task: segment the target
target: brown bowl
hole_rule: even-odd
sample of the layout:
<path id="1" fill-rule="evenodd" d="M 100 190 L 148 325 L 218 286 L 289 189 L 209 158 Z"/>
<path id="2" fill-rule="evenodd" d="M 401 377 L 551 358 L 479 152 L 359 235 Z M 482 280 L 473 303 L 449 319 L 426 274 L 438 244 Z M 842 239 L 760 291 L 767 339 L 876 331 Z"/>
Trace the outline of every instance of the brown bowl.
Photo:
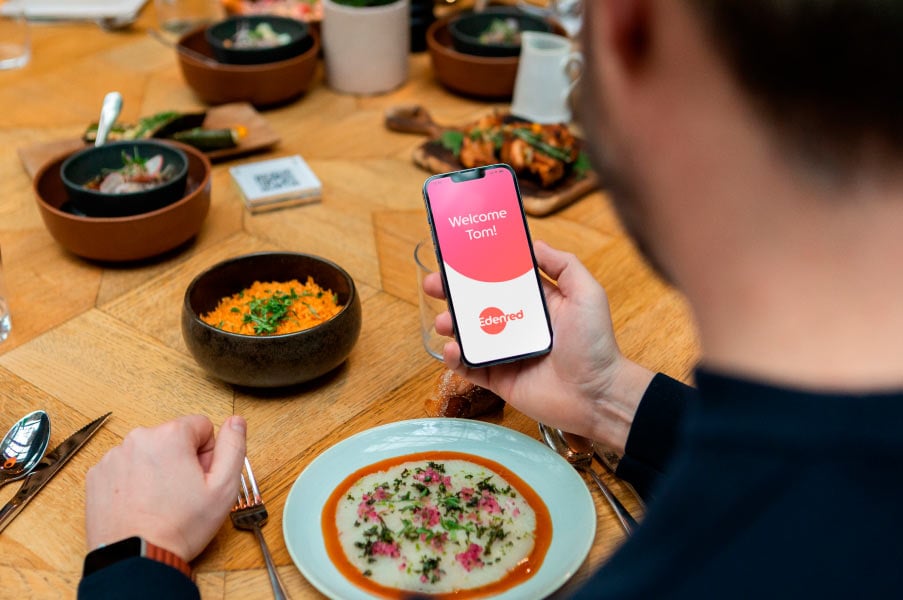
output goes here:
<path id="1" fill-rule="evenodd" d="M 42 167 L 35 176 L 33 187 L 40 213 L 48 230 L 57 242 L 72 253 L 85 258 L 104 261 L 121 262 L 150 258 L 172 249 L 194 237 L 200 229 L 210 207 L 211 164 L 202 152 L 184 144 L 171 142 L 188 156 L 188 177 L 185 195 L 179 200 L 155 211 L 122 217 L 89 217 L 79 213 L 70 203 L 60 173 L 61 166 L 66 156 L 55 159 Z"/>
<path id="2" fill-rule="evenodd" d="M 455 51 L 449 25 L 454 16 L 437 20 L 427 30 L 426 39 L 435 77 L 440 83 L 453 92 L 480 99 L 500 101 L 510 100 L 513 93 L 520 56 L 495 57 L 481 56 Z M 549 21 L 552 32 L 561 35 L 566 35 L 565 31 L 556 21 Z"/>
<path id="3" fill-rule="evenodd" d="M 309 32 L 312 43 L 311 47 L 301 54 L 286 60 L 255 65 L 236 65 L 217 62 L 202 27 L 184 34 L 178 41 L 177 56 L 184 79 L 200 99 L 208 104 L 214 105 L 232 102 L 248 102 L 258 107 L 285 103 L 298 97 L 307 91 L 316 72 L 317 58 L 320 47 L 319 36 L 312 28 Z M 204 61 L 200 56 L 210 59 Z"/>
<path id="4" fill-rule="evenodd" d="M 435 76 L 439 82 L 453 92 L 484 99 L 499 100 L 507 100 L 512 97 L 519 60 L 519 56 L 499 57 L 488 57 L 462 53 L 454 49 L 451 34 L 448 27 L 450 19 L 446 18 L 435 21 L 427 31 L 426 38 Z"/>

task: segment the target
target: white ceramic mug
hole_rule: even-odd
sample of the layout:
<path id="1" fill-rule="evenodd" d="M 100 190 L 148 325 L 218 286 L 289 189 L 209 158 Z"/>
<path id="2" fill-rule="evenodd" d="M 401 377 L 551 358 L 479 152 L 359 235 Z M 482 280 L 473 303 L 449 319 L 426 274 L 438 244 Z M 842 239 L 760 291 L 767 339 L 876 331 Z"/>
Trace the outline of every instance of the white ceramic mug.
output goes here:
<path id="1" fill-rule="evenodd" d="M 322 40 L 327 79 L 330 87 L 342 93 L 359 94 L 377 94 L 387 92 L 402 85 L 407 78 L 410 41 L 409 15 L 410 11 L 409 0 L 402 0 L 386 5 L 367 7 L 351 7 L 328 0 L 323 0 Z"/>
<path id="2" fill-rule="evenodd" d="M 550 123 L 569 122 L 572 116 L 569 104 L 569 96 L 575 85 L 583 66 L 583 56 L 574 50 L 572 41 L 562 36 L 544 32 L 524 31 L 521 36 L 521 50 L 518 69 L 515 81 L 511 110 L 511 114 L 540 123 Z"/>

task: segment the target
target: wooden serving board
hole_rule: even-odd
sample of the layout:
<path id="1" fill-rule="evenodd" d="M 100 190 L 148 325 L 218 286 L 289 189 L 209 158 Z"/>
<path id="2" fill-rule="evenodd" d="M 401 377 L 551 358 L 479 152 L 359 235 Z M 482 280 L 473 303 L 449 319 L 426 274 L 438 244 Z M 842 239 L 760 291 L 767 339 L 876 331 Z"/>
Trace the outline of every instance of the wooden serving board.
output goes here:
<path id="1" fill-rule="evenodd" d="M 445 131 L 456 129 L 452 127 L 443 127 L 435 123 L 422 106 L 391 108 L 386 115 L 386 127 L 398 131 L 427 135 L 429 138 L 414 149 L 412 157 L 415 164 L 432 173 L 439 173 L 463 169 L 464 167 L 453 153 L 439 142 L 438 138 Z M 525 211 L 532 216 L 546 216 L 574 202 L 599 187 L 599 179 L 593 171 L 579 177 L 572 173 L 552 188 L 544 188 L 534 181 L 522 177 L 518 179 Z"/>
<path id="2" fill-rule="evenodd" d="M 206 154 L 212 162 L 220 161 L 268 149 L 276 145 L 282 139 L 270 126 L 267 120 L 247 102 L 225 104 L 208 108 L 203 126 L 212 129 L 234 127 L 240 125 L 247 129 L 247 134 L 236 147 L 211 151 Z M 18 148 L 18 155 L 27 173 L 33 178 L 37 171 L 48 161 L 83 148 L 85 144 L 81 138 L 67 138 L 38 143 Z"/>

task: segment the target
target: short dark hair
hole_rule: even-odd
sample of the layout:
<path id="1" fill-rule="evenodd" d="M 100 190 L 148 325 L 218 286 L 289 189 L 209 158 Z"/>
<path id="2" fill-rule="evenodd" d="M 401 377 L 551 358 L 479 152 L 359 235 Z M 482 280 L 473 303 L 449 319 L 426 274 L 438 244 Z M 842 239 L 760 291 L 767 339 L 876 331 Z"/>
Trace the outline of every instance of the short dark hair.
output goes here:
<path id="1" fill-rule="evenodd" d="M 752 97 L 754 104 L 778 127 L 779 135 L 809 156 L 842 168 L 856 165 L 876 144 L 895 158 L 903 156 L 903 56 L 903 2 L 896 0 L 690 0 L 701 16 L 706 28 L 742 87 Z"/>

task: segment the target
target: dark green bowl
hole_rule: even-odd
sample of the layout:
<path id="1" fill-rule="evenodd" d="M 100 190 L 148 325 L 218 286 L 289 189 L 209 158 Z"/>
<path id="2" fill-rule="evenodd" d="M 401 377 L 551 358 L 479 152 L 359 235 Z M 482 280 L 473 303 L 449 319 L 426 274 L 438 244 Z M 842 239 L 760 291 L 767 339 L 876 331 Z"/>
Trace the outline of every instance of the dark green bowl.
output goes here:
<path id="1" fill-rule="evenodd" d="M 453 46 L 458 52 L 485 57 L 507 57 L 519 55 L 521 47 L 519 43 L 515 44 L 503 44 L 483 43 L 479 40 L 480 36 L 490 25 L 495 19 L 513 19 L 517 21 L 520 32 L 531 31 L 551 32 L 551 24 L 540 17 L 526 13 L 514 7 L 493 7 L 481 12 L 465 12 L 450 21 L 448 26 L 452 39 Z"/>
<path id="2" fill-rule="evenodd" d="M 245 65 L 271 63 L 290 59 L 307 51 L 313 43 L 306 23 L 295 19 L 271 15 L 248 15 L 231 17 L 212 25 L 205 30 L 205 37 L 218 61 L 225 64 Z M 264 48 L 237 48 L 226 46 L 225 42 L 233 37 L 241 26 L 246 25 L 253 30 L 262 22 L 268 22 L 277 34 L 288 33 L 291 41 L 283 45 Z"/>
<path id="3" fill-rule="evenodd" d="M 360 300 L 354 282 L 345 270 L 328 260 L 312 255 L 287 252 L 267 252 L 241 256 L 219 263 L 197 276 L 187 288 L 182 308 L 181 327 L 186 345 L 200 366 L 217 378 L 232 384 L 251 387 L 281 387 L 303 383 L 330 372 L 345 361 L 359 337 L 362 317 Z M 331 319 L 312 328 L 289 334 L 262 336 L 237 334 L 223 331 L 203 322 L 199 316 L 214 309 L 222 298 L 233 295 L 257 281 L 286 281 L 294 279 L 304 282 L 310 275 L 317 284 L 336 293 L 343 309 Z"/>
<path id="4" fill-rule="evenodd" d="M 60 175 L 70 201 L 77 210 L 89 217 L 125 217 L 154 211 L 180 200 L 185 194 L 188 171 L 188 158 L 182 150 L 166 142 L 154 140 L 133 140 L 108 143 L 98 147 L 89 147 L 68 157 L 60 166 Z M 119 194 L 110 194 L 86 188 L 84 185 L 106 170 L 118 169 L 123 166 L 123 152 L 148 158 L 158 154 L 163 156 L 164 165 L 173 165 L 175 172 L 174 177 L 165 183 L 142 191 Z"/>

